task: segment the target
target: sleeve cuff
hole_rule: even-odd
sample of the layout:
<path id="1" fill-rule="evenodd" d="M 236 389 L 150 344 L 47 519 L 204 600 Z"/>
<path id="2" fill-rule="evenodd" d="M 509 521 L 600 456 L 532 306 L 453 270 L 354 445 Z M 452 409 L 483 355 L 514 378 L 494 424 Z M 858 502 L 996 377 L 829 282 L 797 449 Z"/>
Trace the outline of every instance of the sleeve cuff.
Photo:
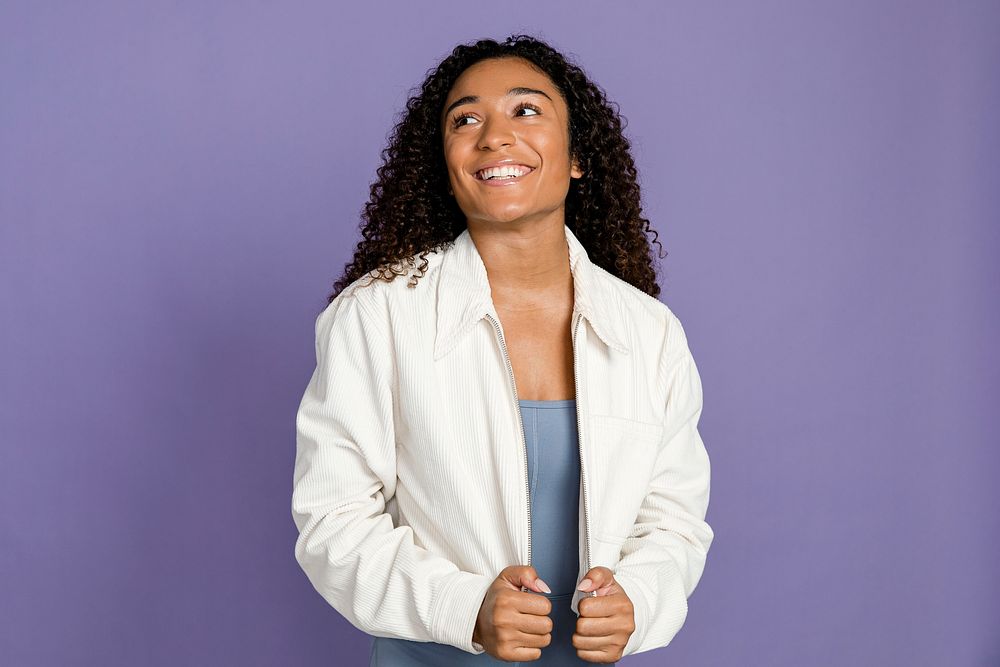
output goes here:
<path id="1" fill-rule="evenodd" d="M 432 625 L 438 642 L 454 646 L 473 654 L 485 653 L 485 649 L 481 644 L 471 641 L 479 611 L 486 593 L 495 578 L 463 571 L 456 571 L 449 576 L 439 591 L 433 615 Z"/>
<path id="2" fill-rule="evenodd" d="M 624 657 L 636 652 L 644 639 L 648 625 L 649 607 L 640 582 L 627 573 L 623 572 L 615 572 L 614 577 L 631 601 L 634 609 L 634 622 L 635 628 L 624 647 L 622 655 Z"/>

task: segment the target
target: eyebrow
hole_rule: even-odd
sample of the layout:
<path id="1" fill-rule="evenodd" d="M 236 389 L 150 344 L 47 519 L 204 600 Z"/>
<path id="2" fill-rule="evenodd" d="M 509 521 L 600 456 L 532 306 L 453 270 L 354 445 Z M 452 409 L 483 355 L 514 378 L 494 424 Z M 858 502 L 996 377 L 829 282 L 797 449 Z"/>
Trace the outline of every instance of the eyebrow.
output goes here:
<path id="1" fill-rule="evenodd" d="M 528 87 L 522 87 L 518 86 L 508 90 L 504 97 L 507 98 L 514 96 L 527 95 L 541 95 L 552 101 L 551 97 L 543 91 Z M 474 95 L 471 95 L 460 98 L 455 101 L 446 109 L 445 113 L 446 117 L 452 110 L 461 105 L 478 102 L 480 98 Z"/>

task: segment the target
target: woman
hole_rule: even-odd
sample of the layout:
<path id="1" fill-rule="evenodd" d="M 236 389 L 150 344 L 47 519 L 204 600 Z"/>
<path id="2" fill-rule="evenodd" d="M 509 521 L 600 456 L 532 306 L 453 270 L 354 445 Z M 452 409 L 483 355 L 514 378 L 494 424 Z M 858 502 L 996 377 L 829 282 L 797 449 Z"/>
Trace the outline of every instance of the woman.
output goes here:
<path id="1" fill-rule="evenodd" d="M 365 214 L 364 238 L 316 323 L 317 366 L 299 406 L 292 510 L 297 527 L 296 558 L 319 593 L 354 625 L 374 636 L 371 665 L 459 665 L 533 662 L 549 665 L 605 663 L 668 644 L 686 619 L 687 602 L 703 571 L 713 532 L 704 520 L 709 496 L 709 460 L 697 429 L 702 397 L 700 379 L 679 320 L 659 300 L 647 234 L 656 235 L 642 216 L 636 172 L 620 120 L 596 85 L 551 47 L 531 37 L 513 36 L 502 43 L 486 40 L 457 47 L 429 76 L 396 129 Z"/>

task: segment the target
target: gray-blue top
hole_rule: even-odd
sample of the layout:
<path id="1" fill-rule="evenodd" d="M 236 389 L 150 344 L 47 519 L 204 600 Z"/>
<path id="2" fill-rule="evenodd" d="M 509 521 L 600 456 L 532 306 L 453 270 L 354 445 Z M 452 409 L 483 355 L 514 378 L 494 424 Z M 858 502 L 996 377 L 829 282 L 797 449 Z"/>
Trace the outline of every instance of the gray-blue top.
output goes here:
<path id="1" fill-rule="evenodd" d="M 474 655 L 452 646 L 430 642 L 416 642 L 393 638 L 373 637 L 370 667 L 433 667 L 444 665 L 459 667 L 488 665 L 577 666 L 594 664 L 579 659 L 571 640 L 578 618 L 571 608 L 579 565 L 578 561 L 580 469 L 575 400 L 525 400 L 519 400 L 527 448 L 531 533 L 532 564 L 540 578 L 550 586 L 551 594 L 529 592 L 547 596 L 552 602 L 553 629 L 550 645 L 543 647 L 540 660 L 521 663 L 500 661 L 485 653 Z"/>

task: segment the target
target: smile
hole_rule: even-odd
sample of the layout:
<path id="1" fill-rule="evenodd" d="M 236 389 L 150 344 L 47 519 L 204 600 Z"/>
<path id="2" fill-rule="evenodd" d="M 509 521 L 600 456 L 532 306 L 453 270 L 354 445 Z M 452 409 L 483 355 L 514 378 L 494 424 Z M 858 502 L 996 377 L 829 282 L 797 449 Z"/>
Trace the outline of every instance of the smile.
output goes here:
<path id="1" fill-rule="evenodd" d="M 489 186 L 502 186 L 516 184 L 532 173 L 536 169 L 521 165 L 507 167 L 486 169 L 476 173 L 474 177 L 484 185 Z"/>

